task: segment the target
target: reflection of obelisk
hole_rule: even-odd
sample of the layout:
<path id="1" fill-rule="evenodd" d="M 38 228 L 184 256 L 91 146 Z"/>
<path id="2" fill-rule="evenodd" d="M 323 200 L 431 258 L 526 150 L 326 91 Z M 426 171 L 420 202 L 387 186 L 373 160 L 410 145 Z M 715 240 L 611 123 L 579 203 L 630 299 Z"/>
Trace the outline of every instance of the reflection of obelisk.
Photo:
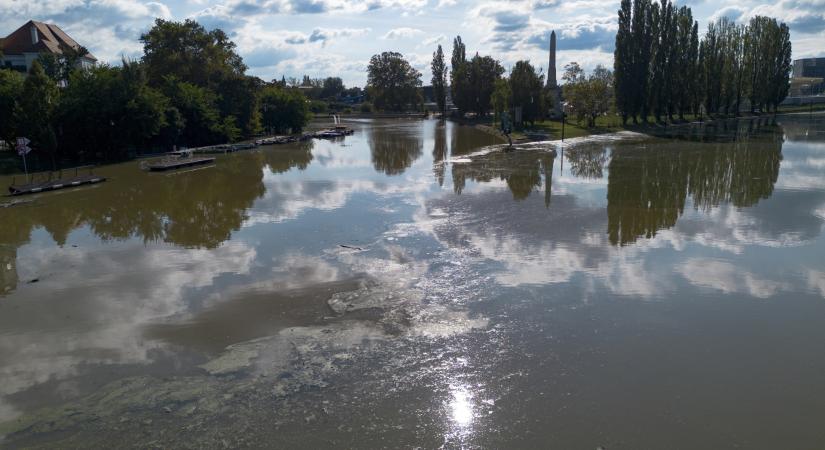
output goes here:
<path id="1" fill-rule="evenodd" d="M 560 89 L 557 83 L 556 72 L 556 35 L 554 30 L 552 30 L 550 37 L 549 62 L 547 76 L 547 87 L 552 93 L 553 104 L 551 110 L 551 116 L 556 117 L 561 117 L 561 100 Z"/>

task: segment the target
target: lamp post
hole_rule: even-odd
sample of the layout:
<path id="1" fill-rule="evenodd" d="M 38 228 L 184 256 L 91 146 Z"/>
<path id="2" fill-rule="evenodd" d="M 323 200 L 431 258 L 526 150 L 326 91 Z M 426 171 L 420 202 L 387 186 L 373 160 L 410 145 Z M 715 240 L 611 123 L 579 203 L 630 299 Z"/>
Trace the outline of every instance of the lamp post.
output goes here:
<path id="1" fill-rule="evenodd" d="M 813 97 L 813 84 L 809 84 L 809 119 L 812 118 L 812 114 L 813 102 L 814 98 Z"/>
<path id="2" fill-rule="evenodd" d="M 564 141 L 565 131 L 565 127 L 566 107 L 566 103 L 563 102 L 561 106 L 562 106 L 561 111 L 562 109 L 562 128 L 561 139 L 563 143 Z"/>

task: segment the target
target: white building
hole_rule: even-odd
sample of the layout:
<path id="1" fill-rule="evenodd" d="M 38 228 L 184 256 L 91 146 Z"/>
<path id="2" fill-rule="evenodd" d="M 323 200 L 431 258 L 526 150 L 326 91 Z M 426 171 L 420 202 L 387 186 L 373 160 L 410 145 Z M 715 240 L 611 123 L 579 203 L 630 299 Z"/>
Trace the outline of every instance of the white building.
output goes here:
<path id="1" fill-rule="evenodd" d="M 30 21 L 4 38 L 0 39 L 0 67 L 19 71 L 27 74 L 34 60 L 38 58 L 40 54 L 47 53 L 58 55 L 62 55 L 65 48 L 78 49 L 82 47 L 61 29 L 57 25 L 34 21 Z M 92 67 L 98 60 L 90 53 L 86 53 L 80 60 L 79 64 L 83 67 Z"/>

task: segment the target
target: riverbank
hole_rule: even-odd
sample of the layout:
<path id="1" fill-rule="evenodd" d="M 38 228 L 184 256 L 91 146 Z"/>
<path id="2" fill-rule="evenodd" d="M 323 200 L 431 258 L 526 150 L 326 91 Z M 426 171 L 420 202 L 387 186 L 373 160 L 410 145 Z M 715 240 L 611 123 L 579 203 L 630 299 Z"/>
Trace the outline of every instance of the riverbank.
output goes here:
<path id="1" fill-rule="evenodd" d="M 677 127 L 692 126 L 730 120 L 750 119 L 773 116 L 773 113 L 759 114 L 746 113 L 738 116 L 722 115 L 710 118 L 706 117 L 701 120 L 696 116 L 690 115 L 686 116 L 684 120 L 676 120 L 672 122 L 658 123 L 651 117 L 647 124 L 630 124 L 622 125 L 618 116 L 603 116 L 596 119 L 597 126 L 592 128 L 583 127 L 568 118 L 563 127 L 564 139 L 569 139 L 627 131 L 643 134 L 652 134 Z M 562 140 L 562 122 L 557 120 L 544 120 L 520 130 L 513 131 L 510 137 L 514 143 L 536 142 L 545 141 Z M 507 138 L 500 130 L 500 125 L 490 118 L 478 120 L 461 120 L 460 123 L 474 126 L 480 130 L 498 137 L 507 142 Z M 779 109 L 777 115 L 825 114 L 825 105 L 815 105 L 811 110 L 808 106 L 802 107 L 784 107 Z"/>

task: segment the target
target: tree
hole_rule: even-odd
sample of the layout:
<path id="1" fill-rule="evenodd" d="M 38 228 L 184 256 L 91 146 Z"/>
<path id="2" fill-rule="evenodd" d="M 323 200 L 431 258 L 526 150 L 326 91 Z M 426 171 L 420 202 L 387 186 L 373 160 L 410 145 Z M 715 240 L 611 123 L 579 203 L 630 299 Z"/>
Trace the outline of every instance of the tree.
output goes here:
<path id="1" fill-rule="evenodd" d="M 595 127 L 597 118 L 608 113 L 611 108 L 613 100 L 612 95 L 614 91 L 612 72 L 602 66 L 597 66 L 588 78 L 585 73 L 577 63 L 573 62 L 565 67 L 565 72 L 562 78 L 565 82 L 563 86 L 563 91 L 571 112 L 579 122 L 585 121 L 587 127 Z"/>
<path id="2" fill-rule="evenodd" d="M 637 121 L 636 116 L 641 114 L 642 122 L 646 123 L 649 112 L 650 82 L 649 74 L 654 36 L 654 24 L 653 9 L 650 0 L 635 0 L 633 7 L 633 14 L 631 26 L 632 60 L 632 77 L 635 81 L 629 90 L 632 100 L 629 105 L 634 123 Z"/>
<path id="3" fill-rule="evenodd" d="M 216 103 L 222 117 L 231 117 L 235 119 L 242 135 L 249 136 L 259 132 L 261 124 L 260 119 L 259 94 L 264 82 L 258 78 L 244 75 L 233 75 L 222 79 L 218 84 L 218 94 Z"/>
<path id="4" fill-rule="evenodd" d="M 197 146 L 217 144 L 236 139 L 239 135 L 240 131 L 232 118 L 220 118 L 220 113 L 216 105 L 217 96 L 209 90 L 187 82 L 180 81 L 170 75 L 165 81 L 162 91 L 170 100 L 171 105 L 179 112 L 185 127 L 179 135 L 179 140 L 171 143 L 195 147 Z"/>
<path id="5" fill-rule="evenodd" d="M 400 53 L 394 52 L 383 52 L 372 57 L 368 67 L 367 90 L 375 107 L 384 110 L 389 109 L 399 111 L 403 111 L 418 105 L 421 99 L 420 90 L 422 84 L 421 74 L 406 61 Z"/>
<path id="6" fill-rule="evenodd" d="M 89 156 L 99 156 L 106 160 L 122 159 L 129 155 L 129 150 L 141 149 L 160 133 L 161 129 L 167 125 L 166 114 L 168 99 L 155 89 L 149 87 L 143 66 L 137 62 L 124 60 L 121 67 L 111 67 L 104 65 L 72 72 L 68 85 L 62 93 L 57 119 L 63 132 L 60 144 L 62 154 L 85 160 Z M 87 150 L 93 150 L 96 155 L 86 155 Z"/>
<path id="7" fill-rule="evenodd" d="M 261 94 L 261 113 L 263 126 L 271 133 L 300 132 L 309 121 L 311 117 L 306 98 L 299 90 L 284 88 L 276 84 L 264 87 Z"/>
<path id="8" fill-rule="evenodd" d="M 775 35 L 774 46 L 776 53 L 773 63 L 774 70 L 772 76 L 771 104 L 775 112 L 780 103 L 787 97 L 790 86 L 790 82 L 789 78 L 792 70 L 792 46 L 790 36 L 789 28 L 785 23 L 781 23 L 774 31 Z"/>
<path id="9" fill-rule="evenodd" d="M 55 110 L 59 101 L 59 92 L 54 81 L 46 75 L 39 61 L 33 61 L 29 74 L 24 83 L 20 100 L 19 133 L 31 140 L 31 147 L 38 152 L 45 153 L 51 161 L 53 169 L 57 169 L 57 141 L 52 122 Z"/>
<path id="10" fill-rule="evenodd" d="M 633 96 L 632 87 L 639 81 L 634 79 L 633 68 L 632 14 L 632 0 L 621 0 L 621 4 L 618 14 L 618 30 L 615 43 L 614 58 L 615 90 L 616 106 L 622 118 L 622 123 L 626 124 L 629 115 L 635 115 L 633 104 Z"/>
<path id="11" fill-rule="evenodd" d="M 496 119 L 500 119 L 503 112 L 509 111 L 512 100 L 512 93 L 510 87 L 510 82 L 506 79 L 502 78 L 497 80 L 495 86 L 491 101 Z"/>
<path id="12" fill-rule="evenodd" d="M 46 74 L 56 82 L 67 81 L 72 71 L 79 69 L 81 59 L 90 52 L 85 47 L 81 46 L 74 48 L 66 44 L 61 42 L 59 46 L 60 54 L 48 52 L 41 53 L 38 58 Z"/>
<path id="13" fill-rule="evenodd" d="M 446 115 L 446 95 L 447 69 L 442 48 L 439 44 L 436 51 L 433 55 L 433 60 L 431 65 L 432 75 L 432 83 L 435 99 L 442 116 Z"/>
<path id="14" fill-rule="evenodd" d="M 345 91 L 345 87 L 343 82 L 340 77 L 328 77 L 323 80 L 323 86 L 320 95 L 321 98 L 326 99 L 335 99 Z"/>
<path id="15" fill-rule="evenodd" d="M 459 35 L 453 40 L 453 45 L 451 61 L 451 89 L 453 102 L 462 116 L 470 109 L 470 104 L 469 85 L 468 81 L 469 77 L 466 56 L 466 48 Z"/>
<path id="16" fill-rule="evenodd" d="M 469 89 L 465 95 L 469 95 L 469 100 L 470 110 L 474 112 L 479 116 L 484 116 L 491 110 L 491 100 L 492 94 L 495 88 L 495 83 L 505 72 L 505 70 L 498 61 L 489 56 L 480 57 L 477 53 L 470 62 L 467 72 L 469 76 L 467 82 Z"/>
<path id="17" fill-rule="evenodd" d="M 234 75 L 242 75 L 246 69 L 241 57 L 235 52 L 235 45 L 221 29 L 209 31 L 195 21 L 188 19 L 183 22 L 166 21 L 158 18 L 152 28 L 139 38 L 145 48 L 142 60 L 146 65 L 150 83 L 155 86 L 163 85 L 165 77 L 172 76 L 181 81 L 204 87 L 214 88 L 222 79 Z"/>
<path id="18" fill-rule="evenodd" d="M 526 60 L 516 62 L 511 72 L 509 82 L 512 93 L 512 104 L 516 107 L 522 107 L 522 121 L 534 124 L 536 120 L 540 119 L 545 109 L 545 104 L 543 96 L 544 76 L 538 74 L 533 66 Z"/>
<path id="19" fill-rule="evenodd" d="M 24 83 L 24 79 L 23 75 L 15 71 L 7 70 L 0 70 L 0 140 L 4 141 L 9 147 L 13 146 L 18 133 L 18 120 L 20 112 L 20 100 L 22 95 Z"/>

